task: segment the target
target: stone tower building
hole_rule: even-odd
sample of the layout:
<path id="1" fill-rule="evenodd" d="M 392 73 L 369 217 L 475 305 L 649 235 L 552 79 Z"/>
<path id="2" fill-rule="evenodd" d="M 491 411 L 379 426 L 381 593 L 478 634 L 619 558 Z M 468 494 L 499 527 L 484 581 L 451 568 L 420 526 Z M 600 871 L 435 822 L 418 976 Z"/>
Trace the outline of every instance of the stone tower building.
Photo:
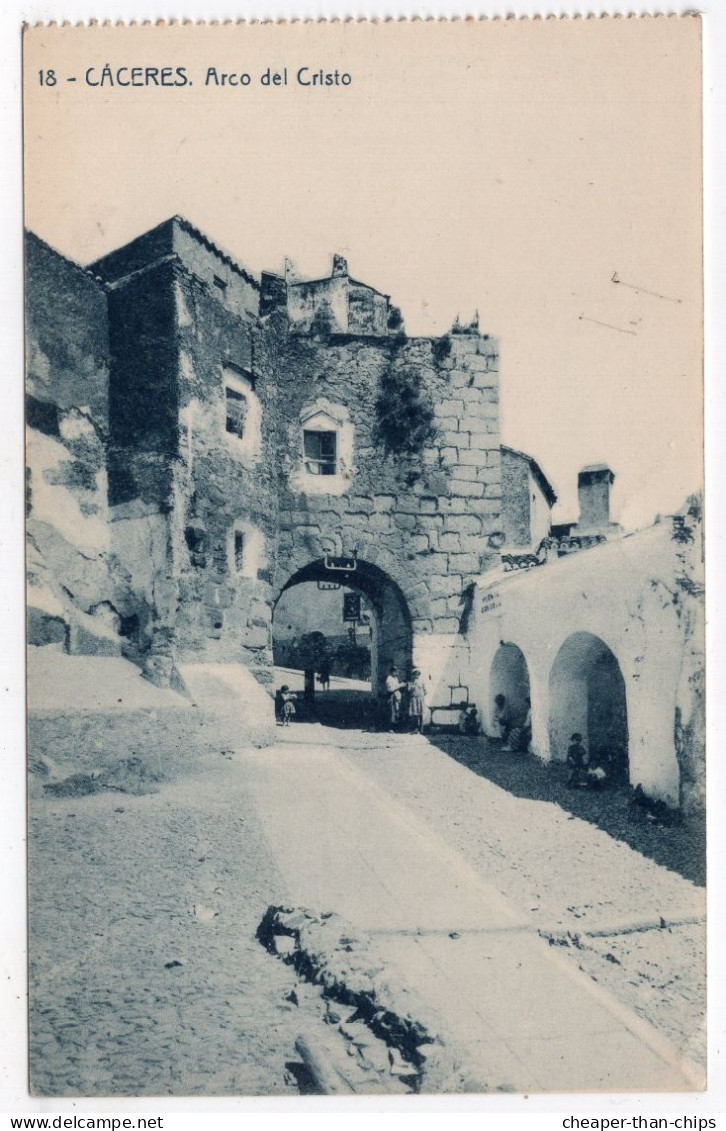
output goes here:
<path id="1" fill-rule="evenodd" d="M 236 737 L 255 699 L 265 717 L 271 704 L 258 685 L 271 683 L 274 610 L 281 594 L 306 581 L 361 590 L 372 613 L 372 676 L 377 687 L 390 663 L 421 668 L 435 713 L 460 689 L 495 734 L 494 695 L 504 693 L 518 722 L 531 718 L 531 748 L 543 758 L 562 759 L 575 726 L 613 779 L 639 786 L 649 795 L 696 812 L 703 804 L 703 643 L 701 505 L 695 495 L 677 515 L 629 535 L 610 519 L 611 469 L 605 463 L 585 467 L 579 475 L 580 522 L 551 526 L 554 489 L 532 456 L 500 444 L 498 351 L 494 340 L 458 323 L 443 338 L 410 338 L 388 296 L 351 277 L 344 257 L 335 256 L 329 277 L 302 281 L 288 262 L 283 273 L 254 276 L 181 217 L 172 219 L 84 269 L 31 235 L 27 243 L 27 430 L 28 640 L 69 652 L 128 656 L 159 684 L 174 683 L 196 702 L 215 680 L 233 685 L 241 711 L 213 730 Z"/>
<path id="2" fill-rule="evenodd" d="M 270 678 L 272 616 L 280 592 L 302 581 L 339 581 L 368 595 L 376 612 L 374 638 L 378 665 L 415 663 L 434 676 L 464 626 L 471 584 L 496 560 L 502 541 L 498 349 L 493 338 L 457 324 L 444 338 L 409 338 L 389 297 L 350 277 L 345 259 L 335 256 L 330 278 L 301 282 L 288 263 L 283 275 L 264 273 L 260 281 L 182 218 L 175 217 L 81 271 L 71 264 L 96 306 L 105 306 L 108 355 L 94 381 L 107 381 L 107 416 L 99 428 L 106 450 L 108 543 L 103 552 L 109 589 L 105 599 L 128 654 L 136 653 L 155 679 L 168 680 L 176 663 L 193 660 L 244 663 L 264 682 Z M 29 272 L 28 291 L 47 292 L 56 254 L 45 248 Z M 46 370 L 57 365 L 52 344 L 44 354 Z"/>

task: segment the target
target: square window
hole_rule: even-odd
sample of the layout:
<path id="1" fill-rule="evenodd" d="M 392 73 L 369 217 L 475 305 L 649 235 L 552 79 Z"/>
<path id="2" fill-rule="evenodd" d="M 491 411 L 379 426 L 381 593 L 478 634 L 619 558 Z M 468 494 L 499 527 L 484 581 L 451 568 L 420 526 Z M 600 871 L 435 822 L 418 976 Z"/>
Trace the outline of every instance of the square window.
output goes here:
<path id="1" fill-rule="evenodd" d="M 335 475 L 337 468 L 337 433 L 332 431 L 304 431 L 304 445 L 305 467 L 307 473 L 315 475 Z"/>
<path id="2" fill-rule="evenodd" d="M 226 431 L 240 438 L 243 438 L 247 411 L 247 399 L 240 391 L 225 385 L 226 411 Z"/>
<path id="3" fill-rule="evenodd" d="M 245 535 L 240 531 L 234 531 L 234 564 L 237 572 L 242 572 L 244 565 Z"/>

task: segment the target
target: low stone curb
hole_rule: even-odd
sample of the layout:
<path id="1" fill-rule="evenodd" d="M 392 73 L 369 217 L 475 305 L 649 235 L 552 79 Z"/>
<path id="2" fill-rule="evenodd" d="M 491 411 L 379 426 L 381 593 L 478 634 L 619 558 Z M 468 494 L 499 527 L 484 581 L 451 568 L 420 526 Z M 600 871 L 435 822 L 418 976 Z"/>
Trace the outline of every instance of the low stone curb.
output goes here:
<path id="1" fill-rule="evenodd" d="M 323 997 L 328 1003 L 328 1020 L 337 1025 L 340 1033 L 355 1046 L 357 1059 L 380 1076 L 396 1075 L 415 1092 L 453 1092 L 461 1090 L 463 1074 L 451 1043 L 441 1032 L 438 1020 L 425 1002 L 387 971 L 385 961 L 370 938 L 335 912 L 315 913 L 307 909 L 269 906 L 257 931 L 257 938 L 268 951 L 294 967 L 301 978 L 321 987 Z M 348 1008 L 347 1016 L 335 1009 L 332 1003 Z M 382 1060 L 379 1040 L 385 1043 L 387 1054 Z"/>

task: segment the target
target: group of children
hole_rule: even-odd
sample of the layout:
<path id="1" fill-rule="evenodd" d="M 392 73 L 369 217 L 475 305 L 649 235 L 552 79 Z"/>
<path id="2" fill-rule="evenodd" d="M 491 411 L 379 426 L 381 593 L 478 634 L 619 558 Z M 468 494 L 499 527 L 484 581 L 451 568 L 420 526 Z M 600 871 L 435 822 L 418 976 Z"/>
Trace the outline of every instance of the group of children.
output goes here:
<path id="1" fill-rule="evenodd" d="M 419 733 L 423 732 L 426 703 L 426 689 L 419 669 L 414 668 L 408 681 L 401 681 L 396 665 L 392 665 L 386 678 L 385 683 L 386 716 L 387 728 L 392 731 L 406 721 Z"/>
<path id="2" fill-rule="evenodd" d="M 412 729 L 423 732 L 426 703 L 426 689 L 419 669 L 413 669 L 409 680 L 401 681 L 396 665 L 392 665 L 385 681 L 386 719 L 389 730 L 393 731 L 407 721 Z M 599 766 L 592 766 L 581 733 L 573 732 L 566 759 L 569 770 L 568 784 L 570 788 L 588 787 L 600 788 L 606 779 L 606 772 Z M 527 712 L 523 725 L 515 727 L 504 695 L 495 695 L 495 716 L 504 748 L 526 751 L 531 740 L 531 700 L 526 701 Z M 296 714 L 295 701 L 297 697 L 287 685 L 283 685 L 276 694 L 276 706 L 278 717 L 284 726 L 289 725 Z M 470 705 L 460 710 L 459 731 L 470 736 L 482 733 L 476 706 Z"/>
<path id="3" fill-rule="evenodd" d="M 386 729 L 393 730 L 398 728 L 407 721 L 413 730 L 423 733 L 426 705 L 426 689 L 419 669 L 413 669 L 409 680 L 401 680 L 396 666 L 392 665 L 385 681 L 385 720 L 381 719 L 381 726 L 385 723 Z M 297 713 L 296 705 L 297 695 L 285 684 L 280 687 L 275 696 L 276 717 L 283 726 L 290 725 Z M 320 673 L 319 678 L 324 687 L 329 684 L 330 672 Z"/>
<path id="4" fill-rule="evenodd" d="M 525 701 L 526 711 L 524 719 L 519 721 L 515 720 L 504 695 L 500 693 L 495 696 L 495 717 L 499 730 L 503 749 L 515 752 L 526 753 L 529 749 L 532 735 L 530 698 Z M 584 743 L 582 733 L 574 732 L 571 737 L 566 760 L 569 772 L 567 785 L 571 788 L 585 787 L 598 789 L 602 787 L 607 778 L 607 773 L 601 766 L 593 764 Z"/>

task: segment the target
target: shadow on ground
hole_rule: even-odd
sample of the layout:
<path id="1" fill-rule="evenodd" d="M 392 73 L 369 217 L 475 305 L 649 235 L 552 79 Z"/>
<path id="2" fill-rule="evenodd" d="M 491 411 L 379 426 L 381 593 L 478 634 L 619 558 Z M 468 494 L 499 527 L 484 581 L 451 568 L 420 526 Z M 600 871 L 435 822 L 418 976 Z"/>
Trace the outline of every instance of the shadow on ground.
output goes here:
<path id="1" fill-rule="evenodd" d="M 368 730 L 373 728 L 376 722 L 377 701 L 369 691 L 345 689 L 332 689 L 328 691 L 316 691 L 312 708 L 308 708 L 301 693 L 297 705 L 297 719 L 306 722 L 318 722 L 336 729 L 357 729 Z"/>
<path id="2" fill-rule="evenodd" d="M 600 791 L 567 788 L 567 768 L 561 764 L 546 764 L 532 755 L 525 755 L 503 750 L 500 742 L 490 739 L 431 733 L 427 736 L 429 741 L 464 766 L 518 797 L 553 802 L 575 816 L 591 823 L 650 859 L 701 886 L 706 882 L 705 822 L 696 820 L 665 826 L 651 819 L 642 808 L 632 805 L 627 787 L 608 787 Z"/>

